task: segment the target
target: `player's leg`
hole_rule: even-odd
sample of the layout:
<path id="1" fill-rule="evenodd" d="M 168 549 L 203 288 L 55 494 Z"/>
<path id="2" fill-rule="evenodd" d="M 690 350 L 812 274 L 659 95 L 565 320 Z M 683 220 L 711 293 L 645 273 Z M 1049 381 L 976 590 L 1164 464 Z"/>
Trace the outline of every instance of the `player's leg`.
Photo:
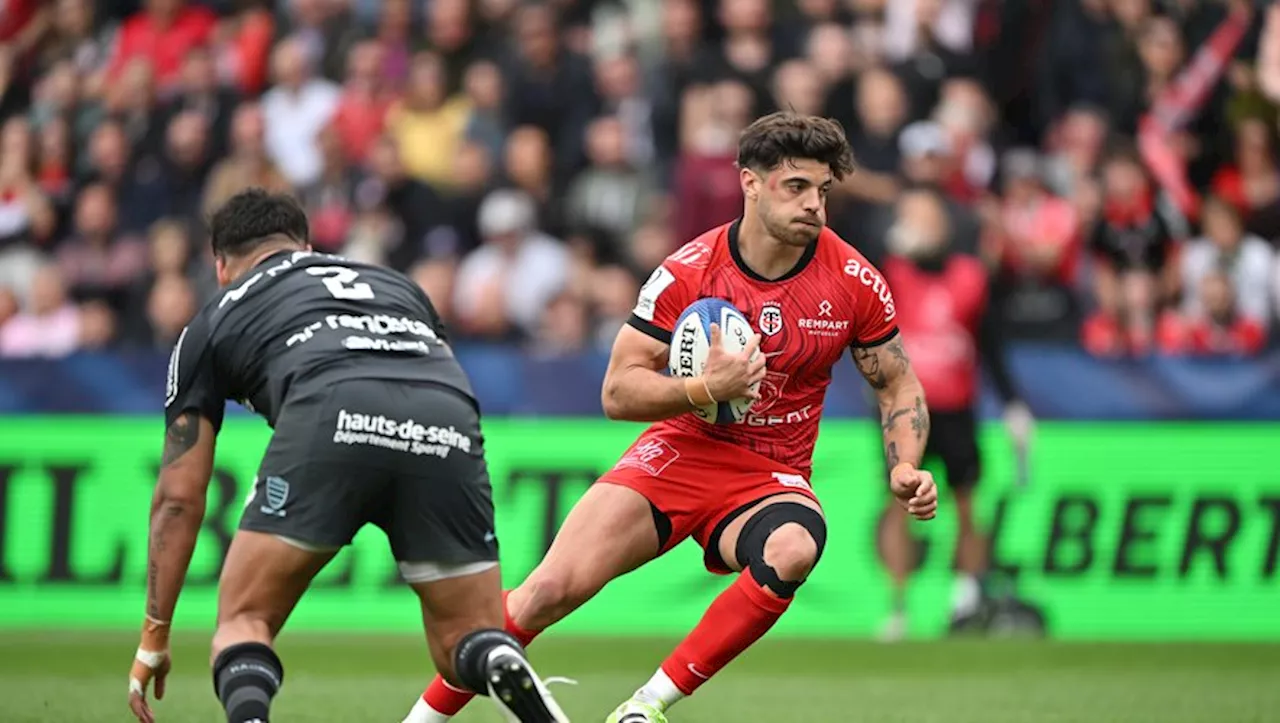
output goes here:
<path id="1" fill-rule="evenodd" d="M 273 649 L 273 641 L 313 578 L 337 552 L 338 547 L 320 548 L 297 541 L 287 541 L 269 533 L 241 530 L 233 537 L 220 578 L 217 626 L 213 639 L 211 662 L 215 691 L 226 712 L 228 723 L 268 722 L 270 704 L 283 682 L 283 666 Z"/>
<path id="2" fill-rule="evenodd" d="M 500 573 L 496 561 L 453 565 L 427 563 L 402 564 L 401 569 L 420 598 L 428 644 L 438 672 L 456 690 L 477 690 L 489 695 L 508 719 L 525 723 L 567 723 L 567 719 L 525 657 L 522 644 L 502 629 L 504 620 Z"/>
<path id="3" fill-rule="evenodd" d="M 878 633 L 878 638 L 884 641 L 896 641 L 905 637 L 907 629 L 906 604 L 907 589 L 912 571 L 916 564 L 916 549 L 910 534 L 909 517 L 903 508 L 890 499 L 887 503 L 877 528 L 877 544 L 884 566 L 890 577 L 891 591 L 890 613 Z"/>
<path id="4" fill-rule="evenodd" d="M 692 693 L 767 632 L 788 608 L 797 590 L 819 560 L 826 541 L 826 523 L 819 504 L 812 497 L 798 493 L 775 493 L 732 511 L 718 522 L 706 541 L 709 568 L 720 571 L 727 569 L 741 574 L 712 603 L 696 627 L 667 658 L 653 677 L 613 713 L 609 720 L 622 723 L 664 720 L 661 714 L 675 702 Z"/>
<path id="5" fill-rule="evenodd" d="M 980 453 L 977 444 L 977 431 L 976 414 L 971 410 L 955 414 L 940 451 L 946 470 L 947 481 L 954 495 L 958 521 L 956 556 L 957 575 L 952 596 L 951 615 L 952 626 L 961 626 L 978 613 L 984 598 L 983 582 L 988 568 L 987 539 L 975 520 L 973 494 L 981 475 Z"/>
<path id="6" fill-rule="evenodd" d="M 348 542 L 365 522 L 369 495 L 377 493 L 382 480 L 343 449 L 340 454 L 322 445 L 328 442 L 328 434 L 316 425 L 324 399 L 306 398 L 291 400 L 282 411 L 224 563 L 219 586 L 218 626 L 213 641 L 212 664 L 215 690 L 232 723 L 256 720 L 267 721 L 270 702 L 283 681 L 283 665 L 272 649 L 273 640 L 314 576 Z"/>
<path id="7" fill-rule="evenodd" d="M 544 559 L 525 581 L 505 597 L 505 629 L 526 646 L 544 629 L 565 616 L 595 595 L 607 582 L 654 558 L 670 533 L 670 526 L 659 535 L 660 519 L 647 499 L 636 490 L 602 481 L 591 486 L 567 516 Z M 474 695 L 436 676 L 404 723 L 442 723 L 462 709 Z"/>

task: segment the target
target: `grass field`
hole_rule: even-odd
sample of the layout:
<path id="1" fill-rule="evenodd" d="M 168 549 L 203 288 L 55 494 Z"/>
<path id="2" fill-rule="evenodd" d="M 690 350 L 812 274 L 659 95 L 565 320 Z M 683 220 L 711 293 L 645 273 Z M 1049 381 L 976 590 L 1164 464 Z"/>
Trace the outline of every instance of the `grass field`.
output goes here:
<path id="1" fill-rule="evenodd" d="M 696 695 L 673 710 L 672 723 L 713 723 L 751 721 L 810 723 L 1280 723 L 1280 647 L 1239 645 L 1120 645 L 1045 643 L 1021 641 L 968 641 L 882 645 L 861 642 L 773 641 L 759 645 Z M 285 636 L 278 647 L 286 663 L 286 683 L 273 711 L 273 720 L 290 722 L 400 721 L 424 683 L 429 666 L 424 645 L 412 638 L 299 635 Z M 135 636 L 123 634 L 0 634 L 0 720 L 5 723 L 129 721 L 124 691 Z M 547 638 L 532 646 L 533 659 L 543 676 L 564 675 L 579 679 L 578 687 L 556 686 L 558 698 L 576 723 L 598 722 L 648 676 L 670 647 L 670 641 Z M 207 643 L 203 637 L 182 636 L 174 642 L 176 668 L 165 700 L 155 708 L 163 723 L 219 722 L 207 666 Z M 480 700 L 456 719 L 460 723 L 493 723 L 500 719 Z"/>

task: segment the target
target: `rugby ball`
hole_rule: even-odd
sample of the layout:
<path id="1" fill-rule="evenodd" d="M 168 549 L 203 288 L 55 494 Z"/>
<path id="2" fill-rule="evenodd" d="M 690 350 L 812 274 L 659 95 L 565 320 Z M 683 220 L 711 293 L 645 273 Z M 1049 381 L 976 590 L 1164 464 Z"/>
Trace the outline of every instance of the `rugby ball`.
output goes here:
<path id="1" fill-rule="evenodd" d="M 672 377 L 683 378 L 695 377 L 702 374 L 710 350 L 711 326 L 714 322 L 720 326 L 722 348 L 731 353 L 741 352 L 748 344 L 754 333 L 745 315 L 728 301 L 717 298 L 704 298 L 693 303 L 682 312 L 673 329 L 669 357 L 669 370 Z M 747 415 L 753 402 L 751 398 L 743 397 L 695 408 L 692 413 L 704 421 L 715 424 L 740 424 Z M 752 392 L 758 392 L 758 381 L 752 388 Z"/>

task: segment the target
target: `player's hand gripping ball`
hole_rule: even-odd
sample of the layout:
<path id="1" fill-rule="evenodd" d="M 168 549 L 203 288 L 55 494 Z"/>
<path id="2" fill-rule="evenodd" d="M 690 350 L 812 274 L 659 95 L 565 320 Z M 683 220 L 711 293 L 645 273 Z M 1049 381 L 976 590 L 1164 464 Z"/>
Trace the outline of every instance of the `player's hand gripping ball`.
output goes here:
<path id="1" fill-rule="evenodd" d="M 718 298 L 706 298 L 695 302 L 685 309 L 675 324 L 669 355 L 669 369 L 672 376 L 679 378 L 703 377 L 708 395 L 716 402 L 696 407 L 693 413 L 706 422 L 718 424 L 742 423 L 759 394 L 759 386 L 765 375 L 765 361 L 759 349 L 760 337 L 753 331 L 745 315 L 729 302 Z"/>

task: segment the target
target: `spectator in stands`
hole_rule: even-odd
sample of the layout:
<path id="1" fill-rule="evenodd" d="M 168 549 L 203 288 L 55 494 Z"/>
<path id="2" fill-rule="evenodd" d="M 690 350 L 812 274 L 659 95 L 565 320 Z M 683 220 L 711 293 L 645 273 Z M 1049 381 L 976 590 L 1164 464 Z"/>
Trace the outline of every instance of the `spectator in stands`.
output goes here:
<path id="1" fill-rule="evenodd" d="M 412 49 L 412 25 L 413 5 L 411 0 L 370 0 L 375 3 L 374 8 L 380 11 L 373 40 L 378 43 L 382 51 L 382 64 L 378 72 L 391 89 L 398 90 L 402 88 L 407 78 Z"/>
<path id="2" fill-rule="evenodd" d="M 498 66 L 491 61 L 481 60 L 470 65 L 466 72 L 463 84 L 470 111 L 467 121 L 465 136 L 468 142 L 480 144 L 487 150 L 491 158 L 499 157 L 502 153 L 508 131 L 503 103 L 504 81 Z"/>
<path id="3" fill-rule="evenodd" d="M 182 331 L 197 311 L 196 296 L 190 283 L 183 275 L 167 274 L 157 278 L 151 289 L 147 306 L 147 319 L 151 334 L 147 346 L 160 351 L 172 349 Z"/>
<path id="4" fill-rule="evenodd" d="M 566 285 L 570 254 L 561 242 L 537 230 L 536 210 L 532 199 L 520 191 L 498 190 L 486 197 L 479 210 L 479 223 L 484 244 L 464 258 L 458 270 L 453 303 L 459 327 L 464 333 L 491 339 L 536 336 L 545 307 Z"/>
<path id="5" fill-rule="evenodd" d="M 309 58 L 304 40 L 298 37 L 289 37 L 279 43 L 273 53 L 273 68 L 276 85 L 263 96 L 262 105 L 265 127 L 267 153 L 290 183 L 299 187 L 312 183 L 318 178 L 323 164 L 317 141 L 319 133 L 331 120 L 338 106 L 340 89 L 330 81 L 314 75 L 312 62 Z"/>
<path id="6" fill-rule="evenodd" d="M 1206 299 L 1202 296 L 1205 277 L 1217 271 L 1226 274 L 1234 291 L 1235 305 L 1241 318 L 1253 320 L 1264 328 L 1268 325 L 1273 305 L 1271 294 L 1272 275 L 1275 262 L 1275 252 L 1265 241 L 1247 233 L 1238 211 L 1224 199 L 1212 195 L 1203 208 L 1203 235 L 1189 243 L 1182 255 L 1181 264 L 1183 294 L 1182 312 L 1191 319 L 1205 318 L 1209 315 Z"/>
<path id="7" fill-rule="evenodd" d="M 127 302 L 128 289 L 143 276 L 147 268 L 148 256 L 146 243 L 140 237 L 120 234 L 117 224 L 116 199 L 108 185 L 97 183 L 85 188 L 77 198 L 74 222 L 74 235 L 61 244 L 57 253 L 58 265 L 66 284 L 75 298 L 82 300 L 96 299 L 104 301 L 117 310 L 123 309 Z"/>
<path id="8" fill-rule="evenodd" d="M 275 31 L 275 22 L 268 7 L 272 4 L 267 0 L 248 0 L 235 3 L 237 9 L 234 14 L 220 18 L 214 34 L 212 48 L 220 83 L 245 96 L 257 96 L 267 82 L 270 51 Z"/>
<path id="9" fill-rule="evenodd" d="M 451 188 L 453 163 L 463 139 L 469 115 L 469 105 L 464 96 L 449 97 L 443 61 L 436 54 L 422 51 L 412 58 L 404 98 L 390 108 L 387 118 L 387 130 L 396 141 L 404 168 L 409 175 L 439 191 Z"/>
<path id="10" fill-rule="evenodd" d="M 612 51 L 597 59 L 595 66 L 596 86 L 600 99 L 599 109 L 602 114 L 611 115 L 619 121 L 622 134 L 622 151 L 625 162 L 635 168 L 646 169 L 653 163 L 656 156 L 653 122 L 654 104 L 645 92 L 642 84 L 641 67 L 637 58 L 631 53 Z M 590 129 L 585 129 L 584 142 L 590 143 Z"/>
<path id="11" fill-rule="evenodd" d="M 199 218 L 202 205 L 202 198 L 213 161 L 209 146 L 210 130 L 204 116 L 196 111 L 183 111 L 173 117 L 167 128 L 165 153 L 162 161 L 163 195 L 150 199 L 162 215 L 175 215 L 191 218 Z"/>
<path id="12" fill-rule="evenodd" d="M 824 98 L 822 115 L 833 118 L 843 126 L 847 136 L 852 140 L 859 127 L 854 123 L 856 106 L 857 82 L 852 61 L 853 52 L 852 40 L 848 27 L 836 22 L 823 22 L 813 27 L 809 32 L 805 42 L 805 56 L 817 72 L 823 86 Z"/>
<path id="13" fill-rule="evenodd" d="M 42 49 L 38 68 L 49 68 L 64 60 L 78 73 L 85 97 L 97 99 L 101 97 L 110 49 L 106 38 L 96 30 L 95 4 L 91 0 L 55 0 L 51 30 Z"/>
<path id="14" fill-rule="evenodd" d="M 506 146 L 504 150 L 502 176 L 506 183 L 518 189 L 533 199 L 536 205 L 539 227 L 554 235 L 561 234 L 566 231 L 560 200 L 562 186 L 555 176 L 554 159 L 550 138 L 542 128 L 530 125 L 514 128 L 507 138 Z"/>
<path id="15" fill-rule="evenodd" d="M 331 126 L 321 132 L 319 141 L 324 161 L 323 171 L 316 183 L 299 190 L 299 197 L 307 211 L 311 226 L 311 242 L 315 249 L 336 254 L 347 239 L 356 213 L 355 192 L 360 180 L 354 166 L 348 163 L 347 152 L 337 127 Z"/>
<path id="16" fill-rule="evenodd" d="M 75 190 L 74 145 L 71 128 L 63 117 L 59 116 L 51 119 L 39 128 L 35 169 L 32 176 L 41 192 L 51 203 L 57 218 L 52 236 L 56 238 L 64 234 Z"/>
<path id="17" fill-rule="evenodd" d="M 109 119 L 119 123 L 125 132 L 131 155 L 137 159 L 160 154 L 163 148 L 165 128 L 162 117 L 155 113 L 156 93 L 154 70 L 149 60 L 143 57 L 136 57 L 126 62 L 119 74 L 105 86 L 101 109 Z"/>
<path id="18" fill-rule="evenodd" d="M 204 192 L 202 204 L 202 214 L 207 217 L 238 191 L 251 186 L 259 186 L 272 191 L 281 192 L 291 189 L 289 182 L 266 153 L 264 119 L 261 106 L 253 102 L 244 102 L 235 109 L 230 128 L 230 155 L 218 161 L 210 173 Z"/>
<path id="19" fill-rule="evenodd" d="M 1177 266 L 1170 262 L 1175 246 L 1170 226 L 1157 208 L 1155 192 L 1139 159 L 1130 153 L 1120 152 L 1110 157 L 1103 167 L 1103 197 L 1099 217 L 1094 227 L 1089 244 L 1093 259 L 1093 291 L 1098 310 L 1083 327 L 1083 343 L 1088 350 L 1101 356 L 1145 352 L 1151 345 L 1159 306 L 1176 294 L 1178 287 Z"/>
<path id="20" fill-rule="evenodd" d="M 183 112 L 195 113 L 201 117 L 207 130 L 209 156 L 213 159 L 221 158 L 227 154 L 229 131 L 238 99 L 236 92 L 219 84 L 213 56 L 207 47 L 198 47 L 189 51 L 182 61 L 182 69 L 172 95 L 166 99 L 159 110 L 162 123 L 168 125 Z"/>
<path id="21" fill-rule="evenodd" d="M 129 63 L 137 59 L 143 59 L 153 68 L 157 84 L 161 91 L 167 93 L 179 83 L 182 62 L 189 52 L 209 42 L 217 17 L 207 8 L 197 4 L 189 4 L 183 0 L 145 0 L 142 11 L 131 16 L 122 26 L 109 65 L 109 76 L 112 81 L 119 79 Z"/>
<path id="22" fill-rule="evenodd" d="M 383 63 L 381 45 L 372 41 L 364 41 L 355 45 L 347 59 L 346 76 L 332 126 L 346 159 L 355 165 L 364 162 L 372 145 L 383 131 L 388 111 L 392 104 L 393 94 L 381 74 Z"/>
<path id="23" fill-rule="evenodd" d="M 1280 165 L 1277 158 L 1274 130 L 1261 118 L 1246 118 L 1234 128 L 1234 157 L 1214 175 L 1211 186 L 1213 192 L 1231 203 L 1242 215 L 1250 232 L 1274 243 L 1280 239 Z"/>
<path id="24" fill-rule="evenodd" d="M 1212 270 L 1200 278 L 1197 293 L 1203 310 L 1195 315 L 1181 315 L 1171 312 L 1162 319 L 1160 327 L 1160 350 L 1165 354 L 1222 355 L 1255 355 L 1262 349 L 1266 340 L 1266 330 L 1260 321 L 1240 313 L 1230 275 L 1220 270 Z"/>
<path id="25" fill-rule="evenodd" d="M 457 254 L 463 254 L 477 247 L 481 242 L 477 221 L 478 207 L 491 187 L 494 174 L 494 158 L 485 146 L 472 142 L 463 145 L 455 161 L 455 186 L 447 201 L 449 223 L 458 236 Z"/>
<path id="26" fill-rule="evenodd" d="M 515 51 L 504 59 L 504 75 L 509 81 L 507 99 L 510 122 L 515 126 L 536 126 L 546 133 L 555 152 L 554 168 L 558 177 L 563 178 L 577 170 L 583 157 L 583 133 L 596 109 L 597 101 L 589 61 L 563 46 L 557 34 L 559 24 L 554 7 L 550 2 L 520 3 L 512 18 L 515 41 Z"/>
<path id="27" fill-rule="evenodd" d="M 360 29 L 354 21 L 347 2 L 334 2 L 330 0 L 290 0 L 284 5 L 286 12 L 283 32 L 299 41 L 308 67 L 315 70 L 318 75 L 329 80 L 336 80 L 341 77 L 345 64 L 344 60 L 350 48 L 359 39 Z"/>
<path id="28" fill-rule="evenodd" d="M 577 296 L 567 291 L 558 294 L 548 302 L 542 315 L 537 334 L 533 338 L 531 352 L 536 355 L 552 357 L 580 353 L 587 348 L 590 338 L 590 315 L 586 304 Z"/>
<path id="29" fill-rule="evenodd" d="M 33 143 L 29 124 L 21 116 L 13 116 L 0 127 L 0 285 L 15 290 L 21 300 L 27 298 L 32 276 L 40 261 L 39 248 L 47 243 L 56 226 L 56 218 L 54 210 L 32 175 Z"/>
<path id="30" fill-rule="evenodd" d="M 738 171 L 735 166 L 738 135 L 752 119 L 755 101 L 752 89 L 739 81 L 723 81 L 704 88 L 691 88 L 685 95 L 681 155 L 677 162 L 674 181 L 675 235 L 682 239 L 691 239 L 715 226 L 732 221 L 741 213 L 742 194 Z"/>
<path id="31" fill-rule="evenodd" d="M 459 252 L 457 234 L 453 232 L 443 197 L 431 187 L 408 174 L 402 162 L 396 141 L 390 136 L 383 136 L 371 151 L 368 167 L 369 177 L 356 188 L 357 206 L 365 210 L 379 209 L 387 214 L 384 219 L 391 221 L 390 227 L 374 222 L 375 234 L 382 235 L 385 245 L 381 250 L 382 261 L 399 270 L 405 270 L 421 259 L 455 255 Z"/>
<path id="32" fill-rule="evenodd" d="M 996 164 L 995 153 L 988 137 L 992 129 L 993 113 L 990 100 L 985 91 L 977 81 L 967 78 L 957 78 L 946 81 L 941 87 L 939 104 L 933 113 L 934 120 L 946 135 L 948 145 L 954 164 L 945 179 L 944 188 L 948 195 L 962 203 L 973 203 L 985 195 L 994 175 Z"/>
<path id="33" fill-rule="evenodd" d="M 80 312 L 68 298 L 62 278 L 56 266 L 46 265 L 35 270 L 30 281 L 29 301 L 23 305 L 21 310 L 0 327 L 0 357 L 61 357 L 70 354 L 80 346 Z"/>
<path id="34" fill-rule="evenodd" d="M 90 183 L 97 182 L 105 184 L 111 188 L 116 199 L 119 230 L 125 233 L 144 233 L 149 226 L 164 215 L 166 209 L 156 203 L 154 199 L 166 197 L 165 179 L 160 161 L 152 154 L 135 157 L 124 128 L 118 121 L 107 121 L 97 127 L 90 138 L 86 163 L 82 166 L 84 180 Z"/>
<path id="35" fill-rule="evenodd" d="M 1003 317 L 1010 329 L 1024 336 L 1070 338 L 1076 335 L 1079 322 L 1074 287 L 1081 248 L 1081 230 L 1075 209 L 1068 201 L 1051 195 L 1043 185 L 1040 159 L 1034 150 L 1021 149 L 1005 154 L 1002 165 L 1004 198 L 994 228 L 987 241 L 991 246 L 988 253 L 997 261 L 1002 289 Z"/>
<path id="36" fill-rule="evenodd" d="M 596 120 L 588 127 L 586 143 L 590 165 L 579 174 L 570 186 L 564 201 L 568 223 L 574 229 L 594 228 L 606 231 L 610 236 L 610 244 L 620 250 L 630 230 L 641 224 L 648 213 L 651 201 L 650 192 L 650 179 L 626 159 L 623 123 L 615 116 L 605 116 Z"/>
<path id="37" fill-rule="evenodd" d="M 1056 195 L 1071 200 L 1084 220 L 1093 221 L 1100 208 L 1100 195 L 1093 181 L 1097 169 L 1101 162 L 1109 131 L 1108 121 L 1102 109 L 1089 105 L 1077 105 L 1068 110 L 1051 128 L 1046 139 L 1045 182 L 1049 190 Z"/>
<path id="38" fill-rule="evenodd" d="M 461 89 L 466 70 L 484 51 L 475 35 L 470 0 L 433 0 L 425 4 L 424 23 L 424 34 L 427 48 L 440 56 L 444 62 L 447 93 L 451 95 Z"/>
<path id="39" fill-rule="evenodd" d="M 635 276 L 630 270 L 619 264 L 600 265 L 593 273 L 587 297 L 592 312 L 593 322 L 587 341 L 595 351 L 607 352 L 612 346 L 620 329 L 631 315 L 639 289 L 639 284 Z"/>

